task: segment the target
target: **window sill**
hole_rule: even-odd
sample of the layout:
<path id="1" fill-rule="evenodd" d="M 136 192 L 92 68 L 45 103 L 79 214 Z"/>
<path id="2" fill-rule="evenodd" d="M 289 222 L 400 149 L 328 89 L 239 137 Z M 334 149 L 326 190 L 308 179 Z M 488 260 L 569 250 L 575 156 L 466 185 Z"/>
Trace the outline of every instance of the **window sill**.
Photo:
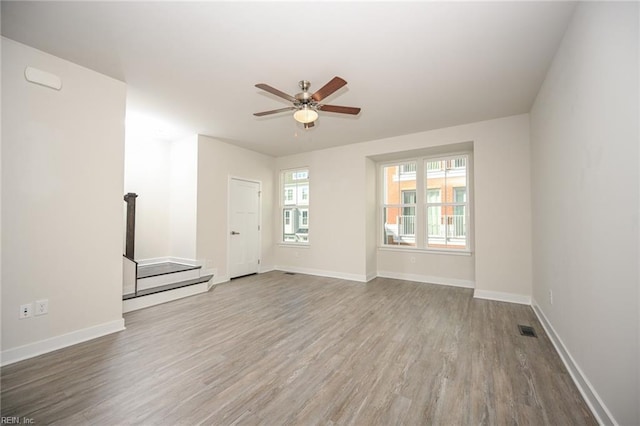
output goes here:
<path id="1" fill-rule="evenodd" d="M 310 244 L 308 243 L 289 243 L 281 242 L 277 245 L 280 247 L 287 248 L 310 248 Z"/>
<path id="2" fill-rule="evenodd" d="M 473 255 L 472 251 L 468 250 L 458 250 L 452 249 L 448 250 L 444 249 L 434 249 L 412 248 L 406 248 L 386 246 L 379 246 L 378 251 L 404 252 L 409 253 L 418 253 L 440 255 L 467 256 L 471 256 Z"/>

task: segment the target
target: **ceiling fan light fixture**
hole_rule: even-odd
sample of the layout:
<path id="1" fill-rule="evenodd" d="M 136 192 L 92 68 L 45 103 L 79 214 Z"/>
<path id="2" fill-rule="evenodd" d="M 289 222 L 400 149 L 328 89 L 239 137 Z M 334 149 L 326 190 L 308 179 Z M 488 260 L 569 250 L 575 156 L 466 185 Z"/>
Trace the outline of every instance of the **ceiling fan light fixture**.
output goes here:
<path id="1" fill-rule="evenodd" d="M 318 113 L 314 110 L 309 107 L 310 106 L 305 105 L 304 107 L 294 112 L 293 116 L 295 120 L 299 122 L 304 124 L 314 122 L 318 117 Z"/>

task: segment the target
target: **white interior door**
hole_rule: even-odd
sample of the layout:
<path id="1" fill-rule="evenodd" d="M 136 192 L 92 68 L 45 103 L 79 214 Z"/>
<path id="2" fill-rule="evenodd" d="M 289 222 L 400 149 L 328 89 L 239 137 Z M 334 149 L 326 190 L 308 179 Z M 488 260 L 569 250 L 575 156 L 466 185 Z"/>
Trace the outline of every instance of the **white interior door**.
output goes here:
<path id="1" fill-rule="evenodd" d="M 230 183 L 229 230 L 230 252 L 230 278 L 233 278 L 258 272 L 259 265 L 260 245 L 260 183 L 231 178 Z"/>

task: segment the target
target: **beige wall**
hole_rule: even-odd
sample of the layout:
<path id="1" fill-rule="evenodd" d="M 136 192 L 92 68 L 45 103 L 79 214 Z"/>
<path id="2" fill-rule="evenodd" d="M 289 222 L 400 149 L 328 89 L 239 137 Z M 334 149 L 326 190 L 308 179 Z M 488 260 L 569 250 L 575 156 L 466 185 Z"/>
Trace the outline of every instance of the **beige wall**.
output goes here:
<path id="1" fill-rule="evenodd" d="M 475 237 L 476 263 L 475 267 L 476 295 L 528 304 L 530 303 L 532 289 L 531 238 L 531 217 L 529 119 L 528 115 L 482 123 L 481 137 L 474 140 L 474 171 Z"/>
<path id="2" fill-rule="evenodd" d="M 529 119 L 527 114 L 363 143 L 275 159 L 278 170 L 309 165 L 311 182 L 310 209 L 310 246 L 305 248 L 276 245 L 275 262 L 279 268 L 365 281 L 375 273 L 387 276 L 475 287 L 480 296 L 500 298 L 526 303 L 531 295 L 531 254 L 529 170 Z M 377 222 L 371 209 L 378 206 L 372 199 L 372 181 L 375 177 L 375 168 L 371 158 L 377 159 L 400 152 L 452 146 L 472 141 L 474 154 L 473 178 L 477 199 L 479 194 L 486 199 L 474 206 L 475 234 L 472 256 L 450 255 L 377 249 Z M 276 215 L 274 222 L 276 244 L 280 239 L 280 218 Z M 274 203 L 279 203 L 279 192 Z"/>
<path id="3" fill-rule="evenodd" d="M 196 225 L 198 198 L 198 136 L 194 135 L 171 143 L 170 154 L 170 194 L 169 207 L 170 211 L 169 246 L 170 257 L 191 261 L 196 260 L 196 240 L 197 232 Z"/>
<path id="4" fill-rule="evenodd" d="M 178 140 L 172 141 L 137 138 L 127 138 L 125 145 L 125 191 L 139 194 L 136 203 L 136 233 L 135 260 L 141 262 L 159 262 L 169 258 L 190 262 L 196 261 L 196 238 L 198 142 L 197 134 Z"/>
<path id="5" fill-rule="evenodd" d="M 126 88 L 123 83 L 10 40 L 2 39 L 2 354 L 4 363 L 73 342 L 122 328 L 122 275 L 124 127 Z M 64 83 L 60 91 L 29 83 L 23 78 L 26 65 L 58 75 Z M 18 320 L 19 306 L 38 299 L 49 299 L 49 315 Z"/>
<path id="6" fill-rule="evenodd" d="M 273 219 L 274 206 L 272 201 L 274 197 L 273 179 L 274 161 L 272 157 L 237 147 L 210 137 L 199 135 L 198 143 L 197 227 L 197 259 L 203 262 L 204 269 L 215 272 L 214 283 L 228 280 L 228 199 L 229 178 L 234 177 L 261 182 L 262 193 L 261 210 L 261 254 L 261 271 L 272 269 L 273 265 L 272 251 Z"/>
<path id="7" fill-rule="evenodd" d="M 279 170 L 308 166 L 310 179 L 310 205 L 309 222 L 310 230 L 308 247 L 286 246 L 281 244 L 280 192 L 276 192 L 274 202 L 277 214 L 274 218 L 275 260 L 277 268 L 293 271 L 364 281 L 366 273 L 366 245 L 367 241 L 365 229 L 366 219 L 366 185 L 365 156 L 360 155 L 360 146 L 349 145 L 341 148 L 334 148 L 280 158 L 276 159 L 276 182 L 279 182 Z"/>
<path id="8" fill-rule="evenodd" d="M 170 229 L 171 169 L 171 142 L 159 140 L 149 140 L 127 137 L 125 144 L 125 193 L 132 192 L 138 194 L 136 201 L 136 230 L 135 259 L 139 260 L 170 257 Z"/>
<path id="9" fill-rule="evenodd" d="M 638 214 L 639 210 L 639 66 L 639 11 L 638 2 L 580 3 L 571 22 L 531 112 L 533 225 L 534 305 L 553 329 L 559 347 L 574 368 L 573 372 L 604 424 L 615 421 L 622 425 L 640 425 L 640 351 Z"/>

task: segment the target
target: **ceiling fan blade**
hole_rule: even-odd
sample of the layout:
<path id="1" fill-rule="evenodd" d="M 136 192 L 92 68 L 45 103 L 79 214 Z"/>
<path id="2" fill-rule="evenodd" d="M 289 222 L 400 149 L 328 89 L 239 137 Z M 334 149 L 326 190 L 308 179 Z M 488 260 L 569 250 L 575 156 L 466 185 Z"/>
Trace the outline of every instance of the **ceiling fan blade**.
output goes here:
<path id="1" fill-rule="evenodd" d="M 255 84 L 255 88 L 256 87 L 273 94 L 287 100 L 291 102 L 296 102 L 297 100 L 293 97 L 283 92 L 268 85 L 263 83 Z"/>
<path id="2" fill-rule="evenodd" d="M 339 113 L 355 115 L 359 114 L 362 108 L 352 107 L 332 105 L 320 105 L 319 104 L 318 109 L 323 111 Z"/>
<path id="3" fill-rule="evenodd" d="M 277 113 L 287 111 L 295 110 L 296 108 L 292 106 L 292 107 L 281 108 L 279 109 L 266 111 L 255 113 L 253 115 L 258 117 L 268 115 Z"/>
<path id="4" fill-rule="evenodd" d="M 341 78 L 336 76 L 330 81 L 312 95 L 312 99 L 318 102 L 336 91 L 347 84 L 345 80 Z"/>
<path id="5" fill-rule="evenodd" d="M 307 123 L 303 123 L 304 129 L 308 129 L 314 127 L 314 122 L 311 122 Z"/>

